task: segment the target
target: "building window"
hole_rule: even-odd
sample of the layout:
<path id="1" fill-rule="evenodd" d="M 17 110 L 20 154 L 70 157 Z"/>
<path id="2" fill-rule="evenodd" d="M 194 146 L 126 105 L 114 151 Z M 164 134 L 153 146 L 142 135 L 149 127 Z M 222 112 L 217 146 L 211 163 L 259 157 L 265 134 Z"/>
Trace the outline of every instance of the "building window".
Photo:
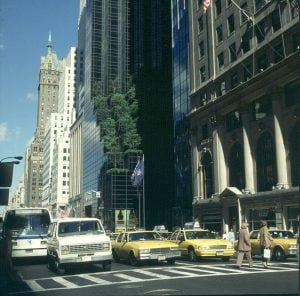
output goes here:
<path id="1" fill-rule="evenodd" d="M 201 41 L 198 46 L 199 58 L 200 60 L 203 56 L 204 58 L 204 43 L 205 42 Z"/>
<path id="2" fill-rule="evenodd" d="M 260 10 L 264 5 L 266 1 L 264 0 L 255 0 L 255 7 L 256 11 Z"/>
<path id="3" fill-rule="evenodd" d="M 243 54 L 244 54 L 250 50 L 250 35 L 249 31 L 246 31 L 244 35 L 242 37 L 242 46 Z"/>
<path id="4" fill-rule="evenodd" d="M 215 2 L 216 14 L 217 16 L 221 14 L 222 11 L 221 0 L 216 0 Z"/>
<path id="5" fill-rule="evenodd" d="M 276 162 L 275 151 L 274 140 L 271 134 L 267 132 L 264 132 L 258 141 L 256 149 L 257 176 L 257 192 L 273 190 L 272 189 L 277 183 Z"/>
<path id="6" fill-rule="evenodd" d="M 291 173 L 291 178 L 292 186 L 299 186 L 300 182 L 300 165 L 299 167 L 300 161 L 300 122 L 297 122 L 294 127 L 291 134 L 289 143 L 290 149 L 290 153 Z M 300 98 L 300 96 L 297 97 Z"/>
<path id="7" fill-rule="evenodd" d="M 291 106 L 300 103 L 300 84 L 298 83 L 299 84 L 294 84 L 286 86 L 285 89 L 286 102 L 286 106 Z"/>
<path id="8" fill-rule="evenodd" d="M 271 16 L 271 20 L 272 24 L 273 32 L 275 32 L 281 28 L 281 22 L 280 17 L 279 10 L 278 8 L 272 12 Z"/>
<path id="9" fill-rule="evenodd" d="M 259 120 L 264 118 L 267 116 L 272 114 L 272 102 L 270 98 L 271 97 L 265 96 L 253 102 L 252 110 L 253 114 L 253 119 L 255 120 Z"/>
<path id="10" fill-rule="evenodd" d="M 257 42 L 260 43 L 263 41 L 264 41 L 265 37 L 265 26 L 266 28 L 265 20 L 262 20 L 262 21 L 258 23 L 259 24 L 255 26 L 255 30 L 256 34 Z"/>
<path id="11" fill-rule="evenodd" d="M 234 88 L 239 84 L 238 77 L 237 73 L 235 73 L 231 75 L 231 88 Z"/>
<path id="12" fill-rule="evenodd" d="M 300 50 L 300 35 L 298 32 L 296 33 L 292 36 L 293 48 L 294 51 L 299 50 Z"/>
<path id="13" fill-rule="evenodd" d="M 217 43 L 219 43 L 223 41 L 223 30 L 222 25 L 219 25 L 216 30 L 217 34 Z"/>
<path id="14" fill-rule="evenodd" d="M 200 82 L 204 82 L 206 79 L 206 73 L 205 66 L 202 66 L 200 69 Z"/>
<path id="15" fill-rule="evenodd" d="M 229 34 L 233 33 L 235 29 L 234 17 L 233 13 L 232 15 L 230 15 L 227 21 L 228 25 L 228 30 Z"/>
<path id="16" fill-rule="evenodd" d="M 203 31 L 204 27 L 203 22 L 203 17 L 202 16 L 198 18 L 198 34 L 199 34 Z"/>
<path id="17" fill-rule="evenodd" d="M 226 115 L 226 121 L 227 131 L 229 131 L 233 130 L 242 126 L 242 119 L 239 112 L 238 111 L 234 111 Z"/>
<path id="18" fill-rule="evenodd" d="M 219 84 L 218 95 L 220 96 L 225 94 L 226 92 L 226 83 L 227 82 L 223 81 Z"/>
<path id="19" fill-rule="evenodd" d="M 236 187 L 241 190 L 245 188 L 245 184 L 244 165 L 244 159 L 243 148 L 241 144 L 239 143 L 235 143 L 231 149 L 229 157 L 229 180 L 230 186 L 235 187 Z"/>
<path id="20" fill-rule="evenodd" d="M 207 123 L 203 125 L 202 126 L 202 139 L 207 139 L 209 137 L 208 128 L 208 124 Z"/>
<path id="21" fill-rule="evenodd" d="M 232 43 L 229 47 L 229 52 L 230 62 L 234 62 L 237 58 L 236 50 L 236 46 L 234 42 L 233 45 Z"/>
<path id="22" fill-rule="evenodd" d="M 252 75 L 252 68 L 251 64 L 246 64 L 244 68 L 244 81 L 249 81 L 247 80 L 251 79 Z"/>
<path id="23" fill-rule="evenodd" d="M 264 71 L 266 68 L 267 70 L 268 65 L 268 61 L 267 56 L 268 55 L 265 54 L 261 55 L 259 58 L 258 56 L 257 63 L 257 71 L 258 73 Z"/>
<path id="24" fill-rule="evenodd" d="M 284 53 L 283 44 L 281 43 L 279 44 L 278 45 L 274 47 L 274 62 L 277 63 L 283 59 L 284 57 Z"/>
<path id="25" fill-rule="evenodd" d="M 227 7 L 231 5 L 232 3 L 232 1 L 231 0 L 227 0 Z"/>
<path id="26" fill-rule="evenodd" d="M 222 70 L 224 67 L 224 52 L 221 52 L 218 56 L 218 60 L 219 70 Z"/>
<path id="27" fill-rule="evenodd" d="M 245 2 L 245 3 L 241 5 L 240 17 L 241 23 L 243 23 L 247 21 L 248 20 L 247 13 L 248 15 L 247 10 L 247 2 Z M 246 13 L 243 13 L 244 12 Z"/>

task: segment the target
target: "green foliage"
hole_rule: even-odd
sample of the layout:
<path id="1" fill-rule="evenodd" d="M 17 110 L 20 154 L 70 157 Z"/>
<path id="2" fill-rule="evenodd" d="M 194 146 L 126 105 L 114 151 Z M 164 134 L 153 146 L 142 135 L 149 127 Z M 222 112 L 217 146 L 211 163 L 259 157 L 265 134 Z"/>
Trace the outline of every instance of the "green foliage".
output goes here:
<path id="1" fill-rule="evenodd" d="M 138 103 L 136 97 L 135 87 L 133 86 L 129 89 L 127 93 L 123 94 L 115 92 L 107 96 L 99 95 L 100 91 L 99 85 L 95 84 L 93 88 L 94 111 L 97 117 L 97 121 L 100 127 L 100 131 L 101 139 L 103 142 L 106 154 L 115 167 L 121 164 L 123 160 L 123 154 L 127 151 L 136 151 L 140 146 L 141 142 L 141 138 L 138 133 L 136 124 L 138 107 Z"/>

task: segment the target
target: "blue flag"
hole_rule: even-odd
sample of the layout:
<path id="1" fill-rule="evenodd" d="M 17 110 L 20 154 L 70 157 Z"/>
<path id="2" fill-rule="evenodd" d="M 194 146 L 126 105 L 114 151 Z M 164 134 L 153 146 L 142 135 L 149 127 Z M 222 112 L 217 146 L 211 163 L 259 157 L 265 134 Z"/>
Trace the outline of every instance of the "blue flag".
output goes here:
<path id="1" fill-rule="evenodd" d="M 144 160 L 139 160 L 135 168 L 131 177 L 132 185 L 136 187 L 140 185 L 143 180 L 144 174 Z"/>

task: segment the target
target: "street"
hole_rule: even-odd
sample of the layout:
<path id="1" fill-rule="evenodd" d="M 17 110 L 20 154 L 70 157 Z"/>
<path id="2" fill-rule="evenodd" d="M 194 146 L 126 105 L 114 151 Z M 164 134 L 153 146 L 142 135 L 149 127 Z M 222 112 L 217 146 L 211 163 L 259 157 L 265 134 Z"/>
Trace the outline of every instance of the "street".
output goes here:
<path id="1" fill-rule="evenodd" d="M 137 267 L 132 267 L 125 263 L 113 263 L 111 272 L 104 272 L 100 265 L 83 268 L 75 268 L 69 271 L 63 276 L 58 276 L 53 272 L 47 269 L 45 262 L 30 263 L 26 262 L 16 264 L 14 268 L 19 276 L 19 280 L 8 286 L 7 295 L 85 295 L 198 295 L 247 295 L 251 294 L 260 295 L 264 294 L 275 295 L 299 295 L 299 276 L 298 263 L 296 259 L 289 259 L 284 262 L 271 262 L 269 269 L 264 269 L 259 258 L 255 259 L 253 268 L 249 269 L 246 260 L 240 270 L 235 269 L 235 257 L 228 262 L 223 262 L 219 259 L 206 259 L 196 262 L 191 262 L 183 260 L 177 260 L 175 265 L 169 265 L 164 262 L 159 264 L 147 264 Z"/>

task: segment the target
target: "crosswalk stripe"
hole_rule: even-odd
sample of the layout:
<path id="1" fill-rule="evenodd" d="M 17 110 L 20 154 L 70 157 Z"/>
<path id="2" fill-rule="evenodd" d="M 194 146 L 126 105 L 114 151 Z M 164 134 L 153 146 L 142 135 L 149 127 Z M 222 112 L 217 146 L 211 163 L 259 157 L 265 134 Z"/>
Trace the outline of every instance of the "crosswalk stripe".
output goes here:
<path id="1" fill-rule="evenodd" d="M 92 275 L 83 274 L 79 275 L 76 275 L 82 278 L 86 279 L 97 284 L 109 284 L 112 282 L 108 281 L 104 280 L 105 279 L 98 278 Z"/>
<path id="2" fill-rule="evenodd" d="M 141 273 L 148 276 L 153 277 L 164 279 L 172 278 L 170 276 L 164 275 L 159 274 L 155 273 L 145 270 L 139 270 L 135 272 Z"/>
<path id="3" fill-rule="evenodd" d="M 191 271 L 202 272 L 215 274 L 217 273 L 216 271 L 208 270 L 204 270 L 199 268 L 187 267 L 180 267 L 180 269 L 193 270 Z"/>
<path id="4" fill-rule="evenodd" d="M 206 265 L 205 268 L 212 269 L 227 271 L 230 271 L 240 273 L 246 273 L 248 272 L 240 269 L 234 269 L 231 267 L 225 268 L 225 267 L 209 266 Z"/>
<path id="5" fill-rule="evenodd" d="M 26 283 L 30 288 L 33 291 L 41 291 L 46 290 L 41 286 L 34 280 L 27 280 Z"/>
<path id="6" fill-rule="evenodd" d="M 144 280 L 140 278 L 134 277 L 127 275 L 123 274 L 119 273 L 121 274 L 115 274 L 114 276 L 127 280 L 136 282 L 139 281 L 144 281 Z"/>
<path id="7" fill-rule="evenodd" d="M 178 270 L 178 269 L 173 270 L 172 268 L 172 270 L 170 269 L 166 270 L 163 270 L 169 272 L 169 273 L 178 274 L 189 276 L 196 276 L 199 274 L 187 272 Z"/>
<path id="8" fill-rule="evenodd" d="M 76 288 L 79 286 L 69 281 L 64 278 L 60 277 L 53 277 L 52 279 L 56 282 L 68 288 Z"/>

